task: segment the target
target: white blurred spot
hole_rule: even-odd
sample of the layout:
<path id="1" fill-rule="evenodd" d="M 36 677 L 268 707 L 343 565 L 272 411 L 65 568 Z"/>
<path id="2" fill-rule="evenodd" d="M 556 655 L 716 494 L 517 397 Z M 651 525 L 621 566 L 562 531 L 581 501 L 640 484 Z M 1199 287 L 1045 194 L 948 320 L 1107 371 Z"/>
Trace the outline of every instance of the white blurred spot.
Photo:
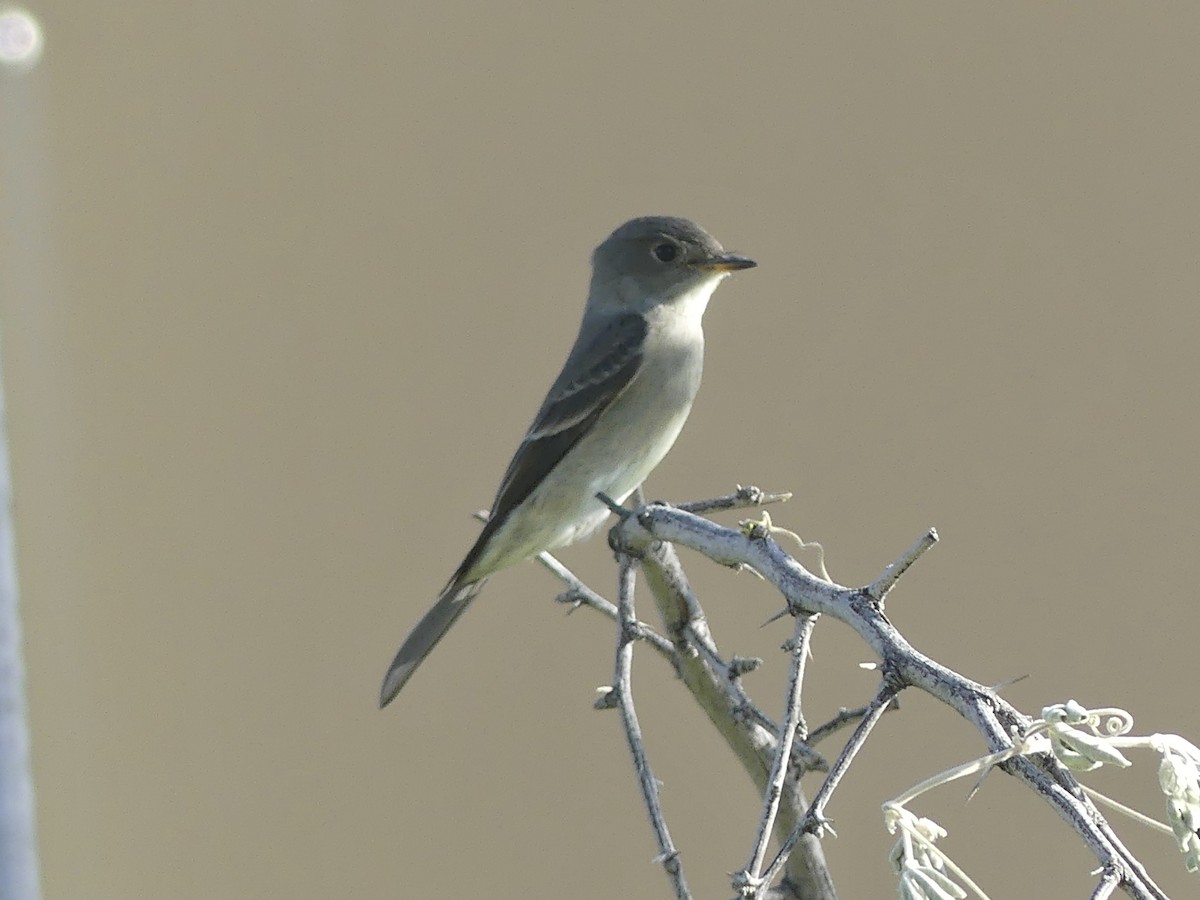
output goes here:
<path id="1" fill-rule="evenodd" d="M 0 65 L 25 70 L 33 67 L 40 59 L 43 47 L 43 38 L 40 26 L 35 18 L 27 12 L 18 8 L 9 7 L 0 9 Z"/>

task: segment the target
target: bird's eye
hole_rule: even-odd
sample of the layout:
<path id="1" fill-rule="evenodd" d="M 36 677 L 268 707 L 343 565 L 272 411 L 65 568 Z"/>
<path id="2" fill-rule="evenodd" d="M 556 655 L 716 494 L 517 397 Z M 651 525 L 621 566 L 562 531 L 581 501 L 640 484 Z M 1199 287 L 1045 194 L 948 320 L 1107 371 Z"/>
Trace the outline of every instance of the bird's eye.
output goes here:
<path id="1" fill-rule="evenodd" d="M 668 243 L 661 243 L 653 248 L 653 255 L 660 261 L 666 263 L 673 261 L 678 256 L 678 249 L 675 245 Z"/>

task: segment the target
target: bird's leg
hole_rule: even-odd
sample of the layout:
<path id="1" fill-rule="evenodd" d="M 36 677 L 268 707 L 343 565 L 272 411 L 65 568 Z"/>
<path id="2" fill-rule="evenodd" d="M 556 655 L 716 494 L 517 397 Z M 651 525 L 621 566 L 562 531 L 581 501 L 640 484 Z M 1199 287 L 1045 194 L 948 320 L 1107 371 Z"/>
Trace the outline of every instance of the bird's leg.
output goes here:
<path id="1" fill-rule="evenodd" d="M 597 492 L 596 498 L 602 502 L 610 511 L 616 515 L 623 521 L 634 513 L 637 509 L 628 508 L 621 505 L 604 492 Z"/>
<path id="2" fill-rule="evenodd" d="M 626 507 L 617 502 L 604 492 L 597 492 L 596 497 L 614 514 L 619 518 L 620 522 L 608 531 L 608 543 L 610 547 L 618 556 L 626 555 L 634 559 L 640 559 L 644 552 L 644 548 L 633 548 L 623 537 L 621 525 L 629 518 L 634 515 L 644 502 L 644 498 L 640 487 L 630 496 L 638 506 L 632 507 Z"/>

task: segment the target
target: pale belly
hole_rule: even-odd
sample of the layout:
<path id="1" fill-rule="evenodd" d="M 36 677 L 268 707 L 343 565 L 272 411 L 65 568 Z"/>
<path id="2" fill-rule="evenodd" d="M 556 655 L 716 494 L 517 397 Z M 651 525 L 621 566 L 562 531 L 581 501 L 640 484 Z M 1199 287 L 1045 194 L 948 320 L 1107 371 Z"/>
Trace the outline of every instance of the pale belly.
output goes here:
<path id="1" fill-rule="evenodd" d="M 620 504 L 638 487 L 671 449 L 688 417 L 699 381 L 703 347 L 681 347 L 674 353 L 658 354 L 653 364 L 639 373 L 637 378 L 588 433 L 499 528 L 473 568 L 473 574 L 485 575 L 546 550 L 554 550 L 587 538 L 603 524 L 610 511 L 595 495 L 602 492 Z"/>
<path id="2" fill-rule="evenodd" d="M 587 538 L 601 526 L 609 514 L 609 508 L 597 499 L 597 494 L 602 493 L 618 503 L 623 503 L 644 481 L 670 450 L 681 431 L 691 407 L 690 399 L 685 409 L 666 419 L 663 425 L 644 436 L 631 434 L 627 429 L 618 435 L 625 440 L 606 442 L 613 444 L 609 452 L 596 455 L 611 466 L 607 471 L 598 471 L 575 495 L 578 501 L 566 515 L 552 542 L 546 549 L 556 549 Z"/>

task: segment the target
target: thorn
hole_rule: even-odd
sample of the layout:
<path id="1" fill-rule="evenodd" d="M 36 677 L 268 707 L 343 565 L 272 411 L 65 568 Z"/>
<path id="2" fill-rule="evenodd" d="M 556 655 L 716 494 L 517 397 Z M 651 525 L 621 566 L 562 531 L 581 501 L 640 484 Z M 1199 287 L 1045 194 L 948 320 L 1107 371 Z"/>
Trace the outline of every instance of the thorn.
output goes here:
<path id="1" fill-rule="evenodd" d="M 786 608 L 775 614 L 763 622 L 759 627 L 765 627 L 783 618 L 791 613 L 790 608 Z"/>
<path id="2" fill-rule="evenodd" d="M 994 691 L 999 692 L 1012 685 L 1028 678 L 1029 674 L 1023 674 L 1002 681 L 993 686 Z"/>

